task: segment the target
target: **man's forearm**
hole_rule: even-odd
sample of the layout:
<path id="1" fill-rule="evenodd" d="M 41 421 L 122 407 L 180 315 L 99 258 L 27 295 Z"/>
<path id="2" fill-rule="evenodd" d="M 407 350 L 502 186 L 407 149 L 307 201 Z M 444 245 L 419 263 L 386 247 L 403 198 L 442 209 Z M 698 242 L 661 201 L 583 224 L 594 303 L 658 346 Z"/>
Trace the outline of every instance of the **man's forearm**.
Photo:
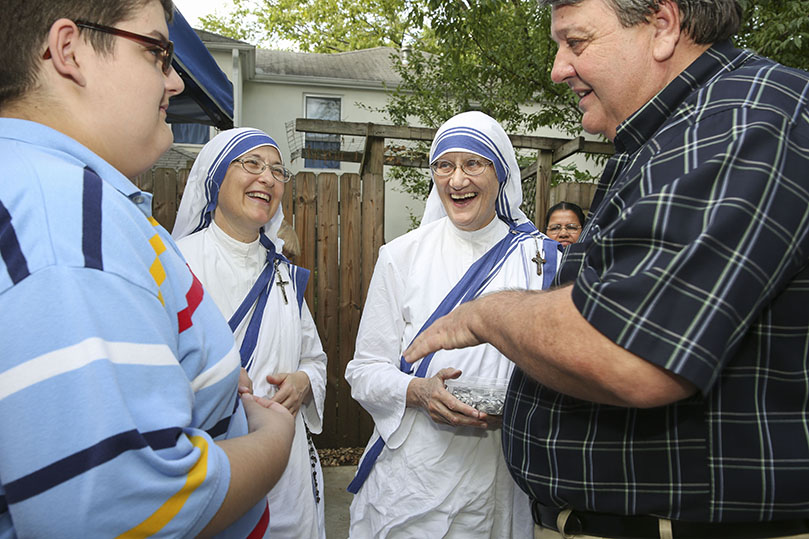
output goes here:
<path id="1" fill-rule="evenodd" d="M 605 404 L 634 407 L 651 407 L 671 403 L 693 394 L 695 387 L 683 379 L 627 351 L 606 338 L 583 318 L 573 303 L 571 295 L 572 285 L 548 291 L 505 291 L 485 296 L 477 300 L 470 317 L 470 330 L 480 341 L 492 344 L 531 377 L 554 390 L 574 397 Z"/>

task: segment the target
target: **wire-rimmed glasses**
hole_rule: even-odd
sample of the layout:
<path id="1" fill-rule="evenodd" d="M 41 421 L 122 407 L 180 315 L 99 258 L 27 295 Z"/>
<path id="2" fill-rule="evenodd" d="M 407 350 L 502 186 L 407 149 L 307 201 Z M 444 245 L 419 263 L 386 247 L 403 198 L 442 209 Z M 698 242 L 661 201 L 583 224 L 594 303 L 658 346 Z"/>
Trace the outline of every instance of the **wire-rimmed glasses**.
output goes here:
<path id="1" fill-rule="evenodd" d="M 280 165 L 272 165 L 253 157 L 247 157 L 234 159 L 234 162 L 239 162 L 244 170 L 251 174 L 259 175 L 269 168 L 274 179 L 282 183 L 288 183 L 295 175 L 288 169 Z"/>

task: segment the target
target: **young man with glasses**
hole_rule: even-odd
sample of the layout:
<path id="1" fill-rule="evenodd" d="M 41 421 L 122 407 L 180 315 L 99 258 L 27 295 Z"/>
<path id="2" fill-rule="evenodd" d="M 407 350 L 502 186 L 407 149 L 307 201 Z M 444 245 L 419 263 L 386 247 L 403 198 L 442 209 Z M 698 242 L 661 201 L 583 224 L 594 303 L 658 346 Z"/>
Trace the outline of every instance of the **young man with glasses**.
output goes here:
<path id="1" fill-rule="evenodd" d="M 260 537 L 269 518 L 263 496 L 283 472 L 292 436 L 292 416 L 281 406 L 237 392 L 239 361 L 230 329 L 183 260 L 167 232 L 151 216 L 151 198 L 127 180 L 148 169 L 170 145 L 173 137 L 165 119 L 169 98 L 183 91 L 183 83 L 171 66 L 172 49 L 166 22 L 173 9 L 171 0 L 67 0 L 11 0 L 0 34 L 0 295 L 0 527 L 0 535 L 54 537 L 79 534 L 95 537 L 134 535 Z"/>

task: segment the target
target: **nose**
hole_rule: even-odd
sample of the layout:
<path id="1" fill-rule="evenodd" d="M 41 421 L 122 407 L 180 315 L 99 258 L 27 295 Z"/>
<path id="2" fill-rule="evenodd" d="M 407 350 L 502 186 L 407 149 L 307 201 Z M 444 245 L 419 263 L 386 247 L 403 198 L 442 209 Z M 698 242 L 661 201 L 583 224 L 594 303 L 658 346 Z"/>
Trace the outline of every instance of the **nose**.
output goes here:
<path id="1" fill-rule="evenodd" d="M 177 95 L 181 93 L 184 89 L 184 82 L 176 71 L 173 66 L 172 66 L 169 72 L 165 77 L 165 85 L 166 91 L 169 96 Z"/>
<path id="2" fill-rule="evenodd" d="M 560 46 L 556 53 L 551 73 L 551 78 L 553 82 L 558 84 L 563 83 L 568 79 L 575 76 L 575 70 L 567 57 L 567 55 L 562 46 Z"/>
<path id="3" fill-rule="evenodd" d="M 449 186 L 458 191 L 464 187 L 469 183 L 469 179 L 465 173 L 460 166 L 456 166 L 456 168 L 450 176 L 449 181 Z"/>
<path id="4" fill-rule="evenodd" d="M 258 179 L 263 184 L 270 186 L 277 181 L 273 175 L 271 169 L 267 168 L 259 174 Z"/>

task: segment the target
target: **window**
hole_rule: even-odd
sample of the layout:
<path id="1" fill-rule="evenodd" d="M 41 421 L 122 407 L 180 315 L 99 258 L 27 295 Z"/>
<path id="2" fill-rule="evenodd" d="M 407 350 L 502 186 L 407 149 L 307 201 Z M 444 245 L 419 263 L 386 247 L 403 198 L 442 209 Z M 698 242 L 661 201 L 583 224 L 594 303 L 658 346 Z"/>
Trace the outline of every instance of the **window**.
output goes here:
<path id="1" fill-rule="evenodd" d="M 181 123 L 172 123 L 171 126 L 174 137 L 174 143 L 204 144 L 210 140 L 210 129 L 208 125 Z"/>
<path id="2" fill-rule="evenodd" d="M 337 121 L 341 121 L 341 98 L 334 97 L 305 96 L 305 118 L 310 119 L 319 119 Z M 332 134 L 305 133 L 305 148 L 328 150 L 339 153 L 340 147 L 340 135 Z M 305 159 L 305 168 L 319 168 L 340 169 L 340 161 L 327 159 Z"/>

